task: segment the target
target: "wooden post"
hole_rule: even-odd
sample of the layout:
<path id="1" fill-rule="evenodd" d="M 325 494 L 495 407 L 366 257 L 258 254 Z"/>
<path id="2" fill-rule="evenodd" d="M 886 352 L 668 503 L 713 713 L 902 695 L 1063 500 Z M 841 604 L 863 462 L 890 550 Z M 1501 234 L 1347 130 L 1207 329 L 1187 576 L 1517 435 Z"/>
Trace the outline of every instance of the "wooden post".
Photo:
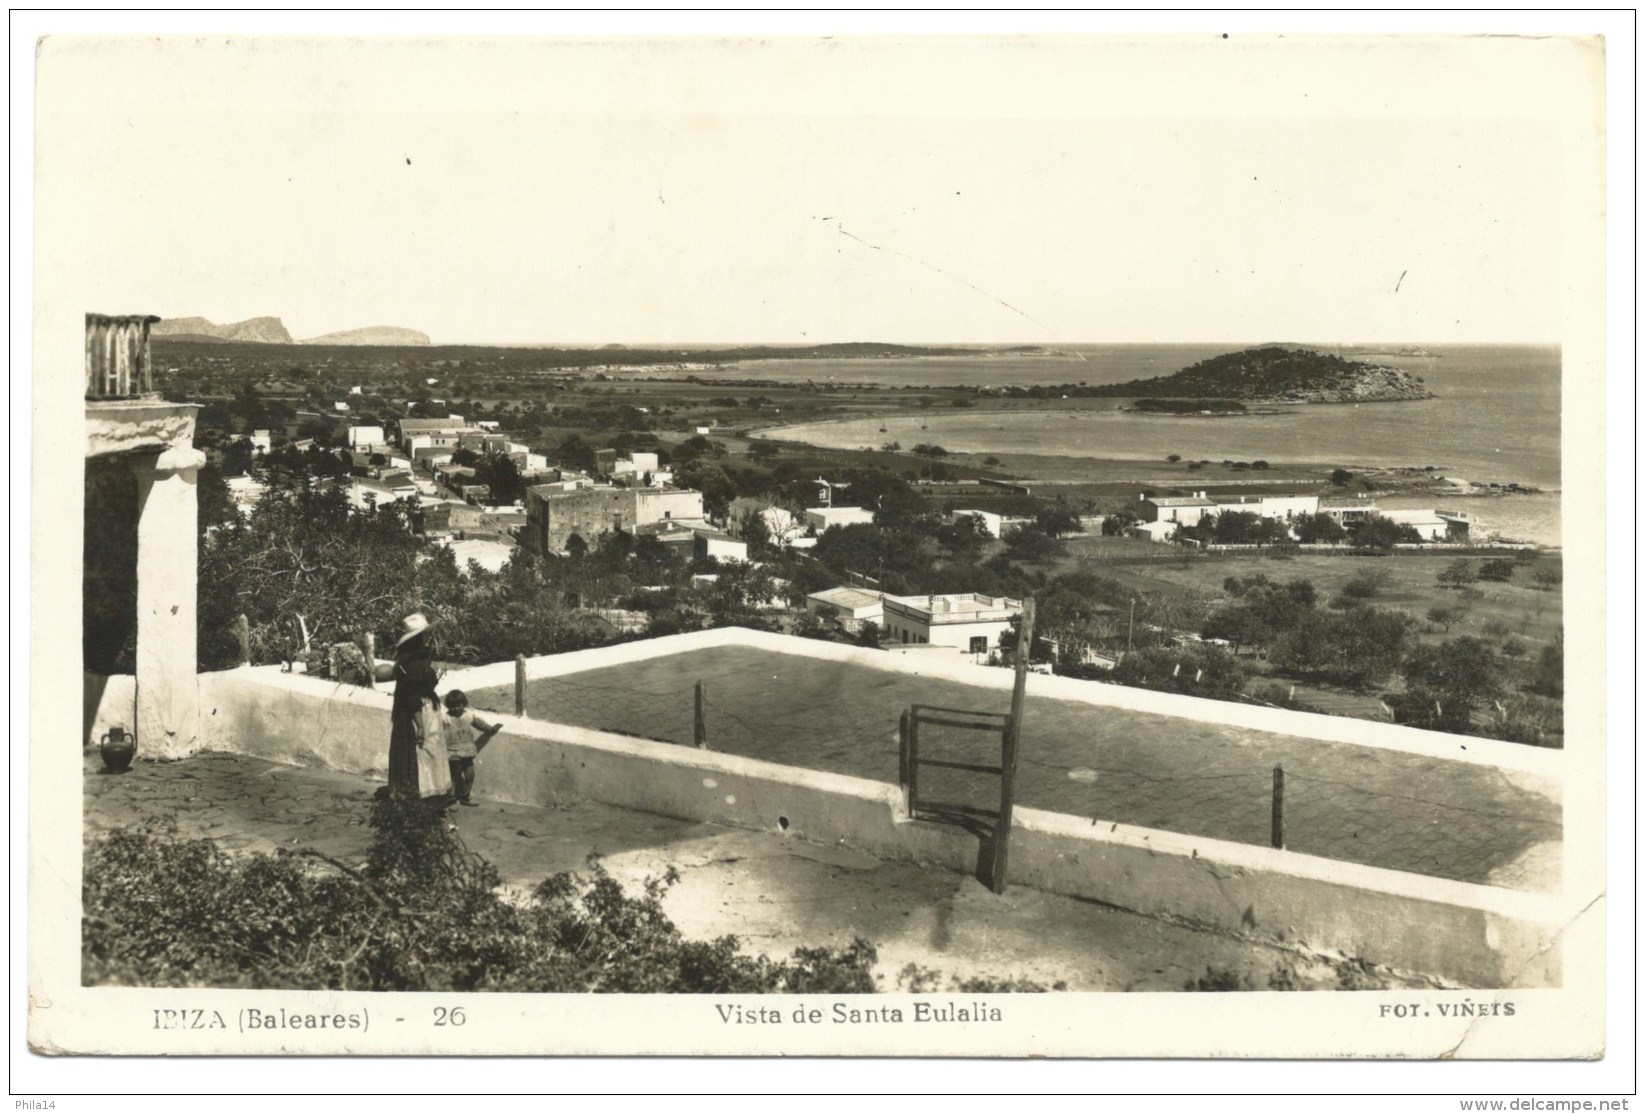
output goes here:
<path id="1" fill-rule="evenodd" d="M 526 708 L 527 687 L 526 666 L 526 657 L 522 654 L 515 657 L 515 713 L 517 717 L 525 718 L 527 713 Z"/>
<path id="2" fill-rule="evenodd" d="M 699 680 L 695 685 L 694 736 L 695 746 L 700 749 L 707 749 L 707 738 L 704 705 L 704 684 Z"/>
<path id="3" fill-rule="evenodd" d="M 328 643 L 326 649 L 326 678 L 335 680 L 339 678 L 339 663 L 336 643 Z"/>
<path id="4" fill-rule="evenodd" d="M 374 633 L 368 631 L 363 634 L 361 644 L 365 659 L 366 686 L 374 689 L 376 684 L 376 645 Z"/>
<path id="5" fill-rule="evenodd" d="M 903 794 L 905 812 L 911 812 L 911 763 L 910 746 L 911 714 L 909 710 L 903 710 L 899 720 L 899 785 Z"/>
<path id="6" fill-rule="evenodd" d="M 249 623 L 248 617 L 242 612 L 236 618 L 234 622 L 234 634 L 237 644 L 238 666 L 248 666 L 251 662 Z"/>
<path id="7" fill-rule="evenodd" d="M 993 867 L 989 882 L 991 890 L 997 894 L 1005 892 L 1017 759 L 1029 658 L 1033 637 L 1035 614 L 1035 601 L 1031 597 L 1024 600 L 1015 659 L 1015 674 L 1010 713 L 1005 729 L 1003 743 L 1000 807 L 994 835 Z"/>
<path id="8" fill-rule="evenodd" d="M 1271 846 L 1276 849 L 1284 849 L 1285 843 L 1284 812 L 1284 773 L 1282 765 L 1275 765 L 1273 772 L 1271 831 Z"/>
<path id="9" fill-rule="evenodd" d="M 908 731 L 907 792 L 909 814 L 911 818 L 916 814 L 918 803 L 917 788 L 918 780 L 919 732 L 919 718 L 911 708 L 908 714 Z"/>

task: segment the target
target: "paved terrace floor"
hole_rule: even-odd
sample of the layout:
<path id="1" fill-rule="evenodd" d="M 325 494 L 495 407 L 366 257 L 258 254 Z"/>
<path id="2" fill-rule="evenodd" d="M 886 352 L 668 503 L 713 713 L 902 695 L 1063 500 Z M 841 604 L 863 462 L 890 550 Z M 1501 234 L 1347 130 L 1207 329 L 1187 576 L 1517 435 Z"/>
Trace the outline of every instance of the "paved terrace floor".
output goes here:
<path id="1" fill-rule="evenodd" d="M 1561 804 L 1537 778 L 1489 767 L 1064 700 L 1035 698 L 1028 701 L 1021 739 L 1017 803 L 1084 817 L 1265 846 L 1270 842 L 1273 766 L 1284 766 L 1286 846 L 1297 852 L 1462 881 L 1536 890 L 1557 890 L 1562 842 Z M 704 682 L 708 745 L 712 750 L 893 783 L 897 782 L 899 713 L 913 703 L 1004 713 L 1010 694 L 944 680 L 735 646 L 702 649 L 536 681 L 528 691 L 527 711 L 532 717 L 689 745 L 693 739 L 694 684 Z M 922 754 L 997 766 L 1000 746 L 976 732 L 933 731 L 920 737 Z M 922 772 L 922 797 L 978 805 L 997 803 L 998 781 Z M 474 706 L 511 713 L 513 690 L 471 692 Z"/>
<path id="2" fill-rule="evenodd" d="M 666 897 L 667 912 L 689 937 L 706 938 L 735 933 L 747 950 L 784 958 L 800 946 L 845 946 L 858 935 L 876 944 L 881 988 L 897 991 L 899 973 L 910 963 L 949 978 L 1022 978 L 1083 991 L 1178 991 L 1212 967 L 1237 973 L 1259 990 L 1282 965 L 1295 969 L 1304 988 L 1335 989 L 1339 980 L 1331 967 L 1267 945 L 1178 925 L 1016 885 L 996 896 L 971 877 L 916 865 L 886 863 L 849 850 L 808 843 L 793 837 L 672 819 L 590 803 L 553 810 L 484 801 L 483 774 L 475 793 L 483 802 L 454 816 L 466 843 L 495 863 L 507 883 L 525 888 L 558 871 L 579 869 L 596 853 L 613 875 L 632 886 L 675 865 L 683 879 Z M 242 852 L 308 847 L 347 862 L 362 863 L 370 840 L 366 820 L 376 782 L 336 771 L 288 766 L 232 754 L 208 753 L 175 762 L 140 762 L 126 775 L 104 774 L 94 753 L 85 758 L 84 815 L 87 840 L 116 827 L 175 823 L 178 834 Z M 1392 985 L 1429 985 L 1413 978 Z"/>

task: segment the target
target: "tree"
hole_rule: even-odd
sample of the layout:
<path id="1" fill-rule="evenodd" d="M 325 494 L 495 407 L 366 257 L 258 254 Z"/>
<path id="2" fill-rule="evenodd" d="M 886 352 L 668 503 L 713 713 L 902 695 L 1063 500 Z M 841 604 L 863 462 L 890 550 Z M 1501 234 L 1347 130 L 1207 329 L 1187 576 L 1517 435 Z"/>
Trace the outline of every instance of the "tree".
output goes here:
<path id="1" fill-rule="evenodd" d="M 674 460 L 683 463 L 704 456 L 723 456 L 725 452 L 724 446 L 701 435 L 695 435 L 681 444 L 674 452 Z"/>
<path id="2" fill-rule="evenodd" d="M 1412 620 L 1404 612 L 1360 606 L 1350 614 L 1307 613 L 1300 623 L 1275 641 L 1269 659 L 1279 667 L 1300 673 L 1319 675 L 1335 683 L 1356 686 L 1378 683 L 1394 673 L 1400 664 L 1409 641 Z"/>
<path id="3" fill-rule="evenodd" d="M 1490 645 L 1476 638 L 1464 636 L 1433 646 L 1419 646 L 1406 658 L 1403 668 L 1407 691 L 1396 707 L 1407 721 L 1420 726 L 1449 731 L 1466 732 L 1470 726 L 1473 708 L 1493 699 L 1500 693 L 1501 675 L 1498 660 Z"/>
<path id="4" fill-rule="evenodd" d="M 747 544 L 750 555 L 763 554 L 772 548 L 771 533 L 764 514 L 764 507 L 754 507 L 745 511 L 739 522 L 739 536 Z"/>
<path id="5" fill-rule="evenodd" d="M 1059 538 L 1068 534 L 1080 533 L 1082 529 L 1077 509 L 1068 500 L 1059 498 L 1056 502 L 1041 507 L 1035 517 L 1035 525 L 1051 538 Z"/>
<path id="6" fill-rule="evenodd" d="M 1110 675 L 1114 681 L 1131 686 L 1225 700 L 1236 699 L 1248 676 L 1246 669 L 1233 655 L 1216 647 L 1177 648 L 1173 647 L 1152 647 L 1126 654 Z"/>
<path id="7" fill-rule="evenodd" d="M 1336 486 L 1345 486 L 1353 480 L 1354 474 L 1345 469 L 1337 468 L 1332 471 L 1330 475 L 1330 482 Z"/>
<path id="8" fill-rule="evenodd" d="M 962 559 L 973 559 L 979 554 L 988 540 L 988 536 L 979 519 L 973 515 L 962 515 L 936 530 L 936 539 L 952 556 Z"/>
<path id="9" fill-rule="evenodd" d="M 1347 527 L 1350 540 L 1356 547 L 1378 549 L 1392 549 L 1396 544 L 1421 542 L 1420 536 L 1411 525 L 1395 522 L 1381 515 L 1371 514 L 1358 520 Z"/>
<path id="10" fill-rule="evenodd" d="M 245 475 L 250 469 L 253 458 L 253 448 L 249 440 L 232 440 L 224 447 L 221 466 L 221 472 L 224 477 L 233 477 Z"/>
<path id="11" fill-rule="evenodd" d="M 1201 629 L 1202 636 L 1208 639 L 1217 639 L 1229 642 L 1236 655 L 1242 647 L 1266 645 L 1275 633 L 1261 618 L 1251 606 L 1243 603 L 1234 603 L 1220 608 L 1209 617 Z"/>
<path id="12" fill-rule="evenodd" d="M 1346 536 L 1346 531 L 1336 517 L 1323 513 L 1304 513 L 1296 516 L 1292 521 L 1291 526 L 1299 541 L 1304 544 L 1334 544 L 1343 540 Z"/>
<path id="13" fill-rule="evenodd" d="M 1056 540 L 1035 524 L 1006 528 L 1004 540 L 1007 551 L 1017 560 L 1036 563 L 1044 562 L 1055 556 L 1061 548 Z"/>
<path id="14" fill-rule="evenodd" d="M 1560 586 L 1562 582 L 1562 572 L 1556 568 L 1538 568 L 1532 574 L 1532 580 L 1538 589 L 1545 590 L 1551 590 Z"/>
<path id="15" fill-rule="evenodd" d="M 1482 562 L 1479 568 L 1479 579 L 1501 583 L 1509 582 L 1512 578 L 1516 568 L 1515 563 L 1508 559 L 1490 559 Z"/>
<path id="16" fill-rule="evenodd" d="M 237 510 L 227 483 L 220 469 L 209 461 L 198 470 L 196 491 L 198 528 L 203 529 L 237 521 Z"/>
<path id="17" fill-rule="evenodd" d="M 1562 637 L 1557 637 L 1554 641 L 1542 649 L 1535 664 L 1531 682 L 1527 687 L 1533 692 L 1549 697 L 1562 697 L 1564 674 Z"/>
<path id="18" fill-rule="evenodd" d="M 1478 579 L 1471 561 L 1459 559 L 1450 563 L 1436 575 L 1436 581 L 1440 586 L 1450 588 L 1460 588 L 1473 583 Z"/>
<path id="19" fill-rule="evenodd" d="M 1141 520 L 1135 512 L 1126 507 L 1106 516 L 1102 525 L 1102 535 L 1107 536 L 1123 536 L 1138 524 Z"/>
<path id="20" fill-rule="evenodd" d="M 1426 618 L 1431 622 L 1442 627 L 1442 632 L 1448 635 L 1452 626 L 1461 621 L 1467 616 L 1469 609 L 1461 605 L 1441 605 L 1430 608 L 1426 613 Z"/>
<path id="21" fill-rule="evenodd" d="M 1180 454 L 1172 453 L 1166 456 L 1167 462 L 1176 463 L 1181 461 L 1181 457 Z"/>
<path id="22" fill-rule="evenodd" d="M 1356 600 L 1375 598 L 1391 581 L 1392 573 L 1385 569 L 1364 569 L 1353 576 L 1341 589 L 1341 595 Z"/>
<path id="23" fill-rule="evenodd" d="M 515 461 L 505 453 L 493 451 L 485 454 L 476 465 L 475 481 L 489 487 L 494 501 L 500 504 L 512 504 L 524 502 L 526 486 Z"/>
<path id="24" fill-rule="evenodd" d="M 730 504 L 737 494 L 736 487 L 723 467 L 694 457 L 681 466 L 676 473 L 676 481 L 679 485 L 702 493 L 705 512 L 711 517 L 721 520 L 729 511 Z"/>
<path id="25" fill-rule="evenodd" d="M 560 443 L 556 451 L 556 457 L 564 467 L 585 471 L 593 471 L 596 465 L 595 448 L 588 444 L 577 434 L 571 434 Z"/>
<path id="26" fill-rule="evenodd" d="M 217 669 L 233 664 L 233 648 L 225 643 L 223 633 L 242 612 L 250 622 L 253 662 L 270 663 L 288 659 L 299 638 L 297 616 L 301 615 L 315 640 L 344 640 L 372 631 L 386 636 L 408 612 L 421 610 L 433 617 L 454 613 L 459 578 L 448 549 L 431 554 L 410 529 L 409 510 L 400 502 L 362 512 L 352 509 L 340 491 L 297 490 L 268 492 L 244 526 L 236 520 L 201 541 L 198 609 L 202 666 Z"/>

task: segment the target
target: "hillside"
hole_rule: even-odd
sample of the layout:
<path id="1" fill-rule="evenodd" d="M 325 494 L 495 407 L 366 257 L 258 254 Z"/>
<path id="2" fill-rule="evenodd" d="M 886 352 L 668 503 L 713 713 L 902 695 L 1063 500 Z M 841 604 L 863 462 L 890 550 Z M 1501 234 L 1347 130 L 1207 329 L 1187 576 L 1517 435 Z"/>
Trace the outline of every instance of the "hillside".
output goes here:
<path id="1" fill-rule="evenodd" d="M 278 317 L 258 317 L 235 323 L 218 325 L 202 317 L 165 318 L 152 327 L 152 336 L 192 340 L 207 339 L 236 342 L 290 344 L 295 342 Z"/>
<path id="2" fill-rule="evenodd" d="M 1419 377 L 1398 369 L 1350 359 L 1311 349 L 1272 345 L 1215 356 L 1170 375 L 1103 386 L 1098 393 L 1106 396 L 1292 402 L 1352 402 L 1421 400 L 1434 397 Z"/>
<path id="3" fill-rule="evenodd" d="M 425 347 L 432 343 L 426 334 L 410 329 L 397 327 L 375 326 L 329 333 L 316 337 L 304 339 L 300 343 L 307 345 L 352 345 L 414 347 Z"/>

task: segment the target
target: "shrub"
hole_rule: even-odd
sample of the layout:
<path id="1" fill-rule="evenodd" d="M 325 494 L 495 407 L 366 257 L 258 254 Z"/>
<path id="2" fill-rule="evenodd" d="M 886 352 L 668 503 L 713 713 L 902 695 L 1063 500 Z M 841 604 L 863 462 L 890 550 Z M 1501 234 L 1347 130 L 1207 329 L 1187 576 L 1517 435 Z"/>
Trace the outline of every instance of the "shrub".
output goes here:
<path id="1" fill-rule="evenodd" d="M 1440 586 L 1461 588 L 1476 581 L 1478 577 L 1471 562 L 1463 558 L 1452 562 L 1436 576 L 1436 581 Z"/>
<path id="2" fill-rule="evenodd" d="M 679 877 L 672 869 L 633 897 L 595 861 L 584 872 L 556 874 L 518 904 L 500 897 L 496 869 L 467 848 L 439 814 L 416 803 L 381 800 L 372 808 L 373 844 L 363 870 L 310 851 L 232 857 L 207 840 L 184 840 L 163 832 L 119 829 L 88 848 L 83 883 L 82 978 L 88 984 L 430 991 L 871 993 L 876 949 L 860 939 L 843 949 L 801 948 L 783 963 L 741 953 L 734 935 L 707 941 L 686 940 L 662 909 L 661 898 Z"/>
<path id="3" fill-rule="evenodd" d="M 1253 989 L 1249 976 L 1227 968 L 1207 967 L 1206 975 L 1187 981 L 1184 986 L 1184 990 L 1202 992 L 1236 992 Z"/>

